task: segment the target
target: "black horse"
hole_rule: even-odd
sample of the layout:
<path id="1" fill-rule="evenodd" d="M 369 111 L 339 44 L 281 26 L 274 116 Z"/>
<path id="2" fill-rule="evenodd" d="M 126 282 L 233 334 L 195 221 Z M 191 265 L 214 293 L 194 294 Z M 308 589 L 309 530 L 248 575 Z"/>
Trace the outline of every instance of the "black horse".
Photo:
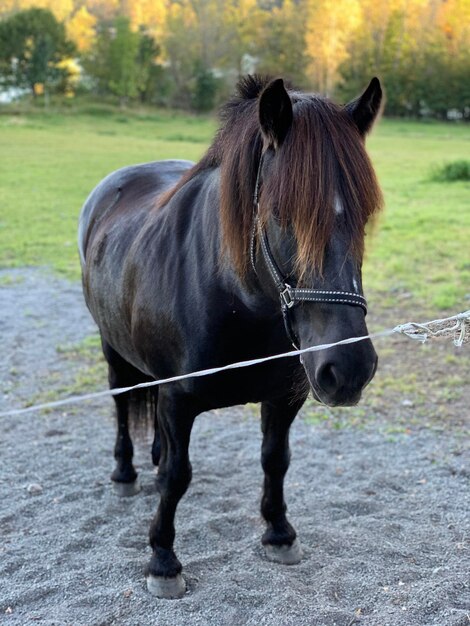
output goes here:
<path id="1" fill-rule="evenodd" d="M 109 365 L 109 384 L 113 388 L 287 351 L 294 345 L 304 347 L 367 334 L 361 272 L 366 223 L 381 206 L 381 193 L 363 141 L 379 111 L 382 94 L 379 81 L 374 78 L 361 97 L 342 108 L 325 98 L 285 89 L 283 81 L 248 77 L 239 82 L 238 93 L 223 109 L 221 127 L 206 155 L 195 165 L 186 161 L 162 161 L 123 168 L 104 179 L 89 196 L 81 212 L 79 238 L 85 299 L 101 333 L 104 354 Z M 291 565 L 302 557 L 296 533 L 287 519 L 282 485 L 289 462 L 288 430 L 311 388 L 314 398 L 328 405 L 354 405 L 375 372 L 377 357 L 370 340 L 305 354 L 302 359 L 291 358 L 153 388 L 150 406 L 148 393 L 115 395 L 117 414 L 116 468 L 111 477 L 120 495 L 132 495 L 138 491 L 128 424 L 136 405 L 151 407 L 156 431 L 151 455 L 158 470 L 159 507 L 150 529 L 151 558 L 147 574 L 148 590 L 160 597 L 180 597 L 185 591 L 182 567 L 173 550 L 175 510 L 192 479 L 188 448 L 194 418 L 205 410 L 250 402 L 261 402 L 263 489 L 261 512 L 268 526 L 262 538 L 268 558 Z"/>

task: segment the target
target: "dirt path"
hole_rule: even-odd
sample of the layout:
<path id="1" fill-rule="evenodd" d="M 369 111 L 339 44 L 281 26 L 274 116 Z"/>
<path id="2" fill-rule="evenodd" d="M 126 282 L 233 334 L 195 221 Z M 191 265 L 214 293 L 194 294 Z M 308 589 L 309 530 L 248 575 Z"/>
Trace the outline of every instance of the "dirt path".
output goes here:
<path id="1" fill-rule="evenodd" d="M 157 502 L 148 445 L 140 445 L 136 454 L 144 491 L 133 499 L 117 500 L 107 479 L 111 470 L 114 429 L 110 399 L 95 405 L 86 404 L 76 409 L 2 419 L 0 451 L 0 618 L 1 624 L 209 626 L 354 626 L 470 626 L 470 454 L 460 427 L 467 417 L 457 420 L 458 427 L 435 429 L 414 428 L 392 435 L 383 421 L 374 429 L 351 427 L 335 430 L 327 425 L 313 425 L 307 410 L 294 426 L 292 436 L 292 464 L 287 479 L 286 491 L 290 515 L 304 548 L 303 563 L 289 568 L 265 560 L 259 541 L 263 529 L 258 512 L 261 480 L 259 421 L 250 408 L 210 412 L 197 419 L 191 446 L 194 479 L 178 511 L 176 548 L 185 569 L 189 592 L 179 601 L 156 600 L 147 593 L 142 571 L 148 557 L 147 530 Z M 80 287 L 34 270 L 0 272 L 2 361 L 0 410 L 21 405 L 41 388 L 73 377 L 77 363 L 58 360 L 56 346 L 80 341 L 95 329 L 81 299 Z M 464 406 L 465 397 L 460 397 L 456 406 Z"/>

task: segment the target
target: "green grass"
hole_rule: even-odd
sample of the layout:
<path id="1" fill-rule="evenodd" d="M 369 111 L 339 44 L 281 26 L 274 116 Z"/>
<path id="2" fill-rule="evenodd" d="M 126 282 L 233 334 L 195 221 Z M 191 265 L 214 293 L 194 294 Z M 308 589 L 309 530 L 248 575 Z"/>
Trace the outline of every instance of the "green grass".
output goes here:
<path id="1" fill-rule="evenodd" d="M 89 107 L 79 112 L 55 113 L 38 113 L 27 115 L 0 115 L 0 136 L 3 149 L 0 155 L 0 266 L 48 265 L 73 279 L 79 279 L 79 270 L 76 242 L 77 221 L 80 209 L 89 192 L 109 172 L 129 164 L 167 158 L 179 158 L 198 159 L 203 152 L 215 129 L 214 120 L 162 112 L 142 114 L 103 109 L 97 108 L 89 111 Z"/>
<path id="2" fill-rule="evenodd" d="M 163 111 L 122 111 L 105 104 L 87 103 L 58 112 L 38 112 L 16 115 L 0 108 L 0 137 L 3 148 L 0 154 L 0 267 L 46 265 L 76 280 L 80 276 L 76 248 L 76 228 L 80 208 L 91 189 L 110 171 L 128 164 L 172 157 L 194 159 L 200 157 L 214 133 L 216 121 L 209 117 L 198 117 Z M 382 120 L 368 141 L 368 146 L 385 194 L 386 210 L 374 235 L 368 241 L 368 254 L 364 268 L 366 291 L 372 290 L 385 305 L 392 307 L 405 299 L 428 309 L 465 309 L 465 296 L 470 292 L 470 262 L 468 252 L 470 233 L 470 183 L 464 181 L 449 183 L 430 180 L 429 171 L 444 161 L 464 160 L 470 152 L 470 126 Z"/>
<path id="3" fill-rule="evenodd" d="M 365 285 L 382 297 L 384 303 L 393 308 L 398 301 L 409 298 L 412 306 L 427 310 L 455 308 L 461 310 L 468 307 L 465 297 L 470 293 L 470 261 L 468 244 L 470 237 L 470 182 L 436 182 L 429 179 L 429 171 L 444 159 L 464 159 L 470 152 L 470 125 L 408 122 L 382 120 L 367 143 L 385 195 L 386 209 L 372 240 L 368 242 L 368 254 L 365 266 Z"/>

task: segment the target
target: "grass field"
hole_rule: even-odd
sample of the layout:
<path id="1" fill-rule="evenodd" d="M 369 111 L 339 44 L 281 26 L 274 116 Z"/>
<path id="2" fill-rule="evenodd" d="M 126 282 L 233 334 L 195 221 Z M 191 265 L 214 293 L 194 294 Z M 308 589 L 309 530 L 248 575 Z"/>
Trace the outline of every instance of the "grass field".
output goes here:
<path id="1" fill-rule="evenodd" d="M 196 159 L 203 153 L 216 128 L 216 120 L 166 112 L 124 112 L 96 104 L 69 111 L 16 115 L 0 109 L 0 137 L 3 148 L 0 154 L 0 267 L 10 267 L 30 265 L 49 266 L 73 279 L 79 276 L 76 237 L 77 218 L 81 206 L 91 189 L 109 172 L 123 165 L 170 157 Z M 470 182 L 431 182 L 431 168 L 446 161 L 469 158 L 470 152 L 470 126 L 382 120 L 367 143 L 385 194 L 386 210 L 373 236 L 369 238 L 365 274 L 366 291 L 373 291 L 385 305 L 394 306 L 397 300 L 415 304 L 418 309 L 430 313 L 439 309 L 462 310 L 469 307 L 470 281 Z"/>
<path id="2" fill-rule="evenodd" d="M 365 283 L 383 296 L 384 302 L 393 305 L 397 298 L 413 298 L 421 309 L 469 308 L 470 291 L 470 182 L 436 182 L 431 180 L 432 170 L 440 164 L 460 159 L 468 159 L 470 155 L 470 126 L 382 120 L 367 143 L 385 195 L 386 209 L 375 235 L 369 243 L 369 252 L 365 267 Z"/>

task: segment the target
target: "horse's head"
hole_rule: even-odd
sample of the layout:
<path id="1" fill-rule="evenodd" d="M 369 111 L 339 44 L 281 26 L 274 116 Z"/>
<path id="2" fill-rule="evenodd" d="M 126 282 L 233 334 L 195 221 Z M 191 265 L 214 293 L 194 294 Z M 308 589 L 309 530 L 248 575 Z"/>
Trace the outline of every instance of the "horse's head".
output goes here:
<path id="1" fill-rule="evenodd" d="M 282 302 L 292 338 L 302 348 L 368 334 L 365 318 L 366 308 L 362 293 L 361 271 L 366 223 L 381 206 L 381 194 L 370 162 L 365 152 L 364 138 L 379 111 L 382 94 L 379 81 L 375 78 L 361 97 L 344 107 L 337 106 L 325 99 L 286 91 L 281 79 L 268 83 L 259 99 L 259 119 L 263 144 L 263 154 L 258 173 L 256 199 L 259 194 L 256 260 L 256 271 L 265 292 Z M 327 405 L 348 405 L 357 403 L 363 389 L 373 377 L 377 363 L 377 356 L 371 341 L 365 340 L 354 344 L 342 345 L 304 354 L 302 362 L 315 397 Z"/>

